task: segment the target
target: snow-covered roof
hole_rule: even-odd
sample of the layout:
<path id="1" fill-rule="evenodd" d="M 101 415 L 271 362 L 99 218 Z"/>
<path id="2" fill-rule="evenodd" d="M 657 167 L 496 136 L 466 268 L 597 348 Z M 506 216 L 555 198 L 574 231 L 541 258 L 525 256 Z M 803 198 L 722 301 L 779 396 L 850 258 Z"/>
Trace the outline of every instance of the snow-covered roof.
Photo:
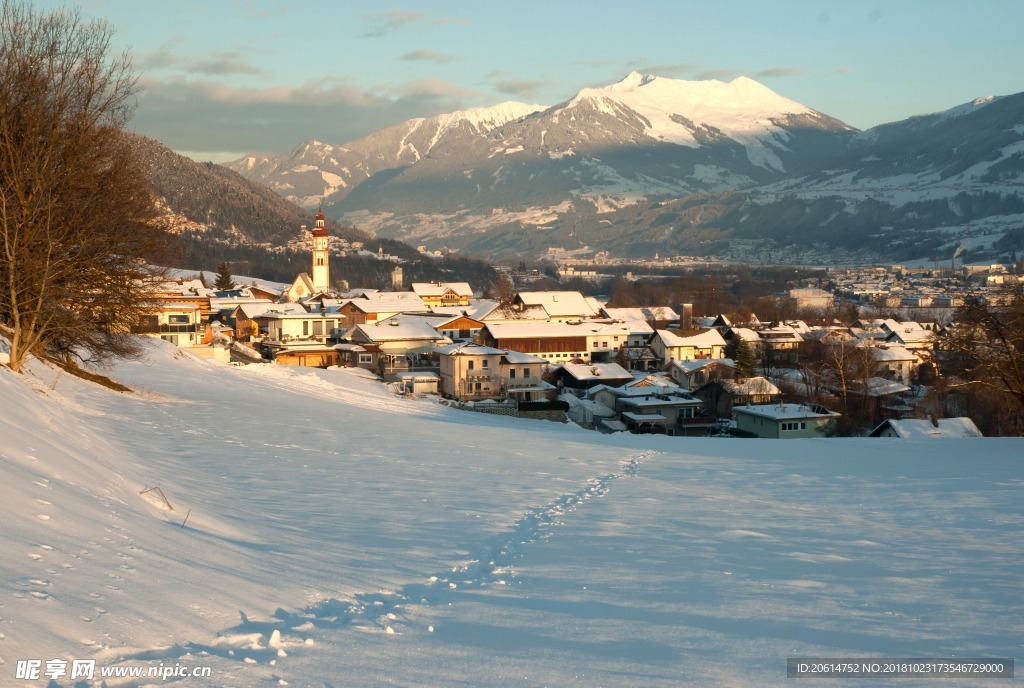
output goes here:
<path id="1" fill-rule="evenodd" d="M 549 317 L 568 317 L 575 316 L 583 318 L 595 317 L 599 314 L 600 306 L 594 307 L 598 302 L 587 298 L 577 291 L 547 291 L 531 292 L 527 291 L 517 293 L 517 298 L 527 307 L 542 307 Z"/>
<path id="2" fill-rule="evenodd" d="M 567 363 L 560 365 L 562 369 L 574 378 L 582 381 L 587 380 L 632 380 L 633 376 L 631 373 L 615 363 L 605 363 L 577 364 Z"/>
<path id="3" fill-rule="evenodd" d="M 718 381 L 725 390 L 733 394 L 740 395 L 774 395 L 781 394 L 781 390 L 770 381 L 764 377 L 757 376 L 747 378 L 731 380 L 722 380 Z"/>
<path id="4" fill-rule="evenodd" d="M 264 315 L 271 315 L 287 313 L 307 313 L 306 309 L 300 304 L 291 302 L 285 303 L 272 303 L 264 301 L 258 302 L 242 303 L 238 304 L 235 310 L 240 311 L 243 316 L 249 319 Z"/>
<path id="5" fill-rule="evenodd" d="M 715 346 L 725 347 L 726 343 L 719 331 L 715 329 L 708 330 L 691 336 L 680 336 L 668 330 L 657 330 L 657 334 L 666 348 L 691 347 L 706 349 Z"/>
<path id="6" fill-rule="evenodd" d="M 965 437 L 982 437 L 983 435 L 971 419 L 963 417 L 928 420 L 913 419 L 897 420 L 886 420 L 869 434 L 873 437 L 879 437 L 886 428 L 890 428 L 899 438 L 910 439 L 919 439 Z"/>
<path id="7" fill-rule="evenodd" d="M 777 403 L 775 404 L 765 404 L 736 406 L 732 409 L 738 414 L 747 414 L 779 421 L 801 419 L 840 417 L 841 414 L 819 407 L 815 408 L 805 404 L 789 403 Z"/>
<path id="8" fill-rule="evenodd" d="M 735 361 L 728 358 L 721 358 L 719 359 L 701 359 L 673 360 L 671 366 L 678 368 L 686 373 L 690 373 L 711 365 L 722 365 L 731 368 L 735 368 Z"/>
<path id="9" fill-rule="evenodd" d="M 360 338 L 364 341 L 373 342 L 404 340 L 429 340 L 451 342 L 448 338 L 439 334 L 429 323 L 391 320 L 372 324 L 357 324 L 345 335 L 350 338 Z"/>
<path id="10" fill-rule="evenodd" d="M 586 324 L 573 324 L 543 320 L 527 320 L 527 321 L 487 323 L 485 327 L 495 339 L 546 337 L 561 337 L 566 336 L 585 337 L 593 334 Z"/>
<path id="11" fill-rule="evenodd" d="M 757 332 L 749 328 L 735 327 L 730 329 L 731 334 L 742 340 L 748 342 L 761 342 L 761 337 Z"/>
<path id="12" fill-rule="evenodd" d="M 442 283 L 413 283 L 411 286 L 412 291 L 421 297 L 441 297 L 448 289 L 460 296 L 468 298 L 473 295 L 473 291 L 468 282 L 444 282 Z"/>
<path id="13" fill-rule="evenodd" d="M 611 308 L 605 307 L 602 310 L 607 317 L 618 320 L 629 321 L 631 320 L 648 322 L 659 321 L 679 321 L 680 315 L 668 306 L 653 306 L 651 307 L 625 308 Z"/>

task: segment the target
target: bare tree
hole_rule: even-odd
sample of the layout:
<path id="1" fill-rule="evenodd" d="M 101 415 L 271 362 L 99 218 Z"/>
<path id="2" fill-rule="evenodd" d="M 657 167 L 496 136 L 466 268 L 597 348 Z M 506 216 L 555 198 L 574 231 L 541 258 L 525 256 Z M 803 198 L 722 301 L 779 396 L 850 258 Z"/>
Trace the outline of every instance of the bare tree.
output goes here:
<path id="1" fill-rule="evenodd" d="M 1024 285 L 1018 284 L 1006 289 L 990 302 L 973 301 L 959 310 L 955 327 L 950 328 L 942 342 L 944 369 L 956 381 L 946 381 L 947 391 L 968 388 L 982 390 L 989 403 L 999 397 L 1005 400 L 998 405 L 988 404 L 1001 410 L 1001 416 L 993 426 L 999 428 L 1002 434 L 1024 434 Z"/>
<path id="2" fill-rule="evenodd" d="M 109 58 L 112 29 L 107 23 L 83 20 L 77 11 L 61 10 L 43 14 L 20 0 L 3 0 L 0 18 L 0 319 L 10 343 L 10 368 L 19 371 L 30 353 L 97 361 L 139 352 L 136 340 L 128 334 L 140 304 L 149 294 L 154 273 L 144 262 L 167 246 L 166 232 L 155 222 L 155 206 L 129 138 L 123 130 L 134 111 L 137 86 L 128 55 Z"/>

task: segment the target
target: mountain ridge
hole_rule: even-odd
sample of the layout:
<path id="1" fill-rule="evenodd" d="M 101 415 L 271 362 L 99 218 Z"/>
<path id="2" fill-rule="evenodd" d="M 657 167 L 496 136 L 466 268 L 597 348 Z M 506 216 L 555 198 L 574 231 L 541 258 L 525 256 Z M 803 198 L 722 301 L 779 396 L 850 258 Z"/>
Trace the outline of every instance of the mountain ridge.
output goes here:
<path id="1" fill-rule="evenodd" d="M 864 256 L 888 257 L 891 247 L 872 239 L 887 227 L 950 234 L 951 223 L 969 225 L 989 217 L 981 200 L 991 184 L 1000 194 L 1023 198 L 1024 95 L 982 97 L 950 109 L 860 131 L 832 117 L 791 100 L 744 76 L 730 81 L 684 81 L 634 71 L 614 84 L 581 89 L 568 101 L 506 119 L 483 132 L 458 122 L 442 131 L 438 123 L 426 127 L 436 135 L 428 148 L 418 144 L 411 121 L 361 137 L 354 160 L 364 176 L 349 175 L 344 186 L 333 184 L 341 160 L 330 161 L 327 144 L 276 158 L 274 171 L 242 169 L 242 160 L 227 165 L 308 207 L 322 203 L 326 214 L 353 222 L 376 235 L 493 258 L 518 255 L 517 242 L 534 258 L 555 247 L 570 250 L 620 250 L 623 242 L 603 240 L 601 226 L 614 225 L 629 236 L 633 231 L 624 220 L 659 203 L 686 204 L 688 216 L 699 215 L 705 220 L 697 226 L 686 222 L 658 242 L 633 242 L 626 255 L 640 257 L 636 251 L 703 251 L 727 238 L 752 233 L 779 246 L 815 234 L 807 228 L 793 231 L 795 208 L 824 207 L 823 198 L 833 195 L 842 202 L 817 222 L 845 228 L 840 237 L 823 230 L 815 254 L 836 238 L 845 246 L 860 241 Z M 1002 235 L 1013 229 L 1015 202 L 995 204 Z M 718 212 L 734 202 L 737 193 L 758 208 L 752 215 Z M 721 240 L 701 244 L 690 231 L 710 231 Z M 374 152 L 388 162 L 370 167 L 361 162 Z M 760 218 L 757 229 L 748 229 L 751 216 Z M 970 197 L 960 202 L 950 201 L 963 192 Z M 926 250 L 941 248 L 929 239 Z"/>

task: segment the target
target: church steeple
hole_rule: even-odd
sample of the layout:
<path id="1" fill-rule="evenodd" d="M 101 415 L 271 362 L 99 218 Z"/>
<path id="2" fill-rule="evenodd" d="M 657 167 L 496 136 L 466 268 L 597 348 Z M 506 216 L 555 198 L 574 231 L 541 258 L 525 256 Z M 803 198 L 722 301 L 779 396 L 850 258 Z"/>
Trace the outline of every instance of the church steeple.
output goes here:
<path id="1" fill-rule="evenodd" d="M 313 262 L 312 279 L 314 291 L 328 291 L 330 286 L 329 271 L 329 233 L 325 225 L 325 217 L 320 206 L 315 219 L 315 226 L 312 232 L 313 238 Z"/>

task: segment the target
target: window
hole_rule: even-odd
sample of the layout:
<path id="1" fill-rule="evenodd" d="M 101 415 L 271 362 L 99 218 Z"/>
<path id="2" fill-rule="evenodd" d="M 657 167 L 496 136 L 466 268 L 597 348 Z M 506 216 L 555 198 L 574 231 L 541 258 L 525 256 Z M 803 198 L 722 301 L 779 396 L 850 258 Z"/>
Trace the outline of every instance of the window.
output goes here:
<path id="1" fill-rule="evenodd" d="M 483 361 L 482 359 L 482 368 L 484 369 L 488 369 L 489 367 L 489 361 L 488 359 L 484 359 Z"/>
<path id="2" fill-rule="evenodd" d="M 512 367 L 509 371 L 509 379 L 515 379 L 516 377 L 516 370 Z"/>
<path id="3" fill-rule="evenodd" d="M 309 334 L 309 321 L 304 320 L 303 323 L 303 336 L 308 336 Z"/>
<path id="4" fill-rule="evenodd" d="M 368 353 L 360 353 L 358 357 L 358 362 L 361 364 L 368 364 L 372 363 L 372 355 Z"/>
<path id="5" fill-rule="evenodd" d="M 189 315 L 174 314 L 176 315 L 168 315 L 168 322 L 171 324 L 189 324 Z"/>
<path id="6" fill-rule="evenodd" d="M 313 336 L 323 335 L 323 323 L 320 321 L 315 321 L 313 324 Z"/>
<path id="7" fill-rule="evenodd" d="M 523 369 L 523 376 L 524 378 L 528 378 L 532 377 L 530 368 L 527 367 Z"/>
<path id="8" fill-rule="evenodd" d="M 474 370 L 475 368 L 475 361 L 471 359 L 467 361 L 467 369 L 470 370 Z"/>

